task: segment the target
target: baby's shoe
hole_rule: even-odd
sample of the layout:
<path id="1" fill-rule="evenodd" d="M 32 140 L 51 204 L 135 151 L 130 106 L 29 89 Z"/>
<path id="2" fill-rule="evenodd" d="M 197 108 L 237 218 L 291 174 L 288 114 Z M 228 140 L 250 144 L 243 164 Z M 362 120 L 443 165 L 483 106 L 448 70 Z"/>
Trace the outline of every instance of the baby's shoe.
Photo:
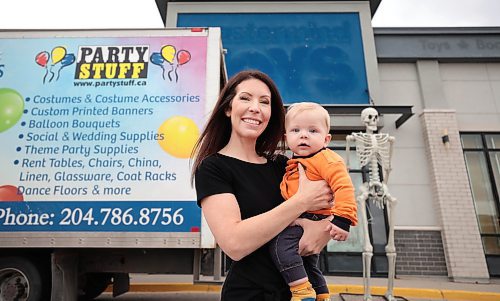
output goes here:
<path id="1" fill-rule="evenodd" d="M 309 283 L 308 281 L 304 283 L 290 288 L 292 293 L 292 297 L 291 301 L 316 301 L 316 294 L 310 282 Z"/>
<path id="2" fill-rule="evenodd" d="M 292 297 L 291 301 L 316 301 L 316 298 L 314 297 L 302 296 L 298 297 L 300 296 L 292 296 Z"/>
<path id="3" fill-rule="evenodd" d="M 330 301 L 331 299 L 330 300 L 330 295 L 328 294 L 318 294 L 316 298 L 316 301 Z"/>

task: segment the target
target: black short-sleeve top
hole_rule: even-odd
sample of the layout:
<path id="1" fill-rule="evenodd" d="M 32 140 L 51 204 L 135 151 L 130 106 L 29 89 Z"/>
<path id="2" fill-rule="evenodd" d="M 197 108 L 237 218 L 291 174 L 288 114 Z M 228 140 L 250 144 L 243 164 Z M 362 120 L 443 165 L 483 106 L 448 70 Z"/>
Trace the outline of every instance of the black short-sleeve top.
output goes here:
<path id="1" fill-rule="evenodd" d="M 283 155 L 273 159 L 268 159 L 266 163 L 259 164 L 251 163 L 220 154 L 215 154 L 204 159 L 195 174 L 195 183 L 198 205 L 206 197 L 217 194 L 228 193 L 234 194 L 240 209 L 242 219 L 246 219 L 273 209 L 283 201 L 279 186 L 285 171 L 287 158 Z M 222 291 L 222 300 L 290 300 L 289 288 L 271 260 L 267 244 L 240 260 L 233 263 L 227 276 Z"/>

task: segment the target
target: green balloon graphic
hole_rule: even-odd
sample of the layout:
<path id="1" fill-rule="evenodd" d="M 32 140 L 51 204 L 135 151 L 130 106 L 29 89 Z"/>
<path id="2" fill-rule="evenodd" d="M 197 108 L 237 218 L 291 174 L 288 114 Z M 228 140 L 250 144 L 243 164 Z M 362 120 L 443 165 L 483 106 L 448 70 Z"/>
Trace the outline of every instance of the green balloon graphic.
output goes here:
<path id="1" fill-rule="evenodd" d="M 15 125 L 19 120 L 22 116 L 24 108 L 24 100 L 22 96 L 16 91 L 12 89 L 6 88 L 0 88 L 0 133 L 5 131 Z"/>

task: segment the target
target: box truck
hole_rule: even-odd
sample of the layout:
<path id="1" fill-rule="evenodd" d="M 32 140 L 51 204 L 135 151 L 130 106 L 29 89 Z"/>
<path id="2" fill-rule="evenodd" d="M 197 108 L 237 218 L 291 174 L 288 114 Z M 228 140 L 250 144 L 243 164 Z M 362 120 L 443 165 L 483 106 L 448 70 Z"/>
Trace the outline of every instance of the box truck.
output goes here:
<path id="1" fill-rule="evenodd" d="M 149 30 L 1 31 L 0 37 L 0 300 L 87 300 L 98 296 L 112 281 L 114 296 L 126 292 L 129 287 L 129 273 L 198 273 L 200 249 L 215 248 L 215 242 L 202 217 L 190 179 L 190 156 L 195 142 L 226 78 L 220 28 L 181 28 Z"/>

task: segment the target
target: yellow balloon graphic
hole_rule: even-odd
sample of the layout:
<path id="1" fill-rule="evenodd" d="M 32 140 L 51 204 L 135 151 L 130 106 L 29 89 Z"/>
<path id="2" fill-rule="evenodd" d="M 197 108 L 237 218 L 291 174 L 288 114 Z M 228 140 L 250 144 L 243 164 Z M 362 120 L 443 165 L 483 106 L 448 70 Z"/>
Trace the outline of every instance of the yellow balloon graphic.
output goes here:
<path id="1" fill-rule="evenodd" d="M 173 64 L 174 56 L 175 58 L 176 51 L 175 47 L 171 45 L 167 45 L 162 47 L 161 52 L 162 56 L 169 64 Z"/>
<path id="2" fill-rule="evenodd" d="M 64 47 L 60 46 L 53 48 L 51 55 L 52 59 L 52 63 L 53 65 L 56 64 L 62 60 L 66 54 L 66 50 Z"/>
<path id="3" fill-rule="evenodd" d="M 164 151 L 177 158 L 189 158 L 196 142 L 199 137 L 199 129 L 192 119 L 182 116 L 173 116 L 165 121 L 158 129 L 158 133 L 163 135 L 163 140 L 158 140 L 159 144 Z"/>

